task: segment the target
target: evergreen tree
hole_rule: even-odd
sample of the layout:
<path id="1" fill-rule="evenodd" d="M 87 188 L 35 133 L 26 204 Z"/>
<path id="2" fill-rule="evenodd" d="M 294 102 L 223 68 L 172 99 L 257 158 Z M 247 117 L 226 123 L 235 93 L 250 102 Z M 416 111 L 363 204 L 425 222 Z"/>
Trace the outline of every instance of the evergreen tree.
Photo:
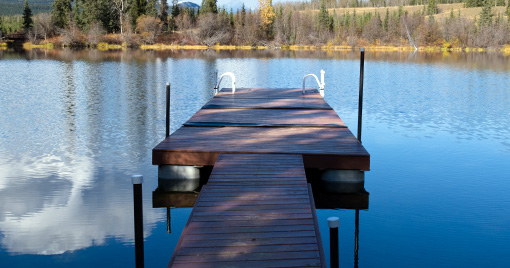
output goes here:
<path id="1" fill-rule="evenodd" d="M 135 26 L 136 28 L 136 21 L 139 16 L 146 14 L 146 12 L 147 0 L 133 0 L 132 3 L 130 10 L 131 22 L 134 28 Z"/>
<path id="2" fill-rule="evenodd" d="M 489 0 L 485 0 L 484 5 L 480 14 L 479 23 L 480 26 L 491 26 L 493 21 L 492 22 L 493 13 L 492 15 L 491 5 L 491 1 Z"/>
<path id="3" fill-rule="evenodd" d="M 113 32 L 119 28 L 119 15 L 115 9 L 113 3 L 109 0 L 74 0 L 73 19 L 79 27 L 83 30 L 87 31 L 91 25 L 95 24 L 99 24 L 101 27 L 109 32 Z"/>
<path id="4" fill-rule="evenodd" d="M 72 9 L 71 4 L 71 0 L 55 0 L 53 4 L 52 5 L 52 19 L 55 25 L 56 26 L 60 28 L 66 28 L 68 25 L 68 16 L 69 16 Z"/>
<path id="5" fill-rule="evenodd" d="M 229 22 L 232 28 L 234 25 L 234 18 L 233 9 L 231 8 L 229 15 Z"/>
<path id="6" fill-rule="evenodd" d="M 328 27 L 329 21 L 329 14 L 326 8 L 325 1 L 326 0 L 321 0 L 321 6 L 319 12 L 319 28 L 323 29 Z"/>
<path id="7" fill-rule="evenodd" d="M 86 20 L 88 20 L 84 17 L 86 17 L 85 6 L 86 2 L 83 0 L 76 0 L 74 4 L 73 13 L 73 19 L 76 24 L 82 29 L 86 28 L 87 23 Z"/>
<path id="8" fill-rule="evenodd" d="M 180 7 L 177 5 L 173 5 L 172 8 L 172 18 L 176 18 L 180 13 Z"/>
<path id="9" fill-rule="evenodd" d="M 246 12 L 246 11 L 244 3 L 243 4 L 241 10 L 241 24 L 243 28 L 245 26 Z"/>
<path id="10" fill-rule="evenodd" d="M 467 0 L 465 5 L 467 8 L 474 7 L 480 7 L 484 5 L 484 1 L 482 0 Z"/>
<path id="11" fill-rule="evenodd" d="M 507 4 L 506 13 L 508 22 L 510 23 L 510 0 L 509 0 Z"/>
<path id="12" fill-rule="evenodd" d="M 435 0 L 429 0 L 427 10 L 427 14 L 430 15 L 434 15 L 438 13 L 438 9 L 437 4 Z"/>
<path id="13" fill-rule="evenodd" d="M 389 10 L 388 8 L 386 11 L 386 15 L 383 22 L 383 29 L 386 31 L 388 31 L 389 15 L 390 17 Z"/>
<path id="14" fill-rule="evenodd" d="M 163 23 L 163 27 L 165 30 L 168 29 L 168 7 L 167 0 L 161 0 L 161 2 L 159 8 L 159 17 L 160 19 Z"/>
<path id="15" fill-rule="evenodd" d="M 25 4 L 23 14 L 23 27 L 26 33 L 27 32 L 33 27 L 33 25 L 32 12 L 28 4 L 28 0 L 25 0 Z"/>
<path id="16" fill-rule="evenodd" d="M 202 0 L 202 4 L 199 12 L 201 13 L 199 14 L 214 13 L 218 13 L 217 4 L 217 0 Z"/>
<path id="17" fill-rule="evenodd" d="M 146 10 L 146 14 L 153 17 L 157 17 L 158 15 L 158 13 L 156 7 L 156 0 L 149 0 L 147 1 Z"/>

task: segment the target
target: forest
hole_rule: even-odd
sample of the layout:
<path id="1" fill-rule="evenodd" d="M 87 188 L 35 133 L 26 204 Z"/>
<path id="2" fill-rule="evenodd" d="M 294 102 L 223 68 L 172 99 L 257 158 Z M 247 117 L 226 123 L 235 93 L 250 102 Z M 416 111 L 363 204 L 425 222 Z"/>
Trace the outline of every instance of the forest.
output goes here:
<path id="1" fill-rule="evenodd" d="M 334 46 L 338 45 L 354 47 L 367 46 L 404 46 L 419 47 L 430 46 L 446 48 L 501 48 L 510 45 L 510 0 L 373 0 L 367 1 L 345 0 L 316 0 L 273 4 L 271 0 L 259 0 L 258 8 L 254 10 L 243 8 L 235 11 L 219 7 L 216 0 L 203 0 L 199 9 L 170 4 L 165 0 L 54 0 L 49 12 L 32 13 L 30 1 L 25 0 L 23 8 L 17 15 L 0 17 L 0 33 L 5 34 L 16 32 L 24 32 L 32 43 L 52 43 L 78 47 L 95 46 L 100 43 L 121 44 L 132 47 L 155 43 L 210 46 L 219 45 L 284 47 L 293 45 Z"/>

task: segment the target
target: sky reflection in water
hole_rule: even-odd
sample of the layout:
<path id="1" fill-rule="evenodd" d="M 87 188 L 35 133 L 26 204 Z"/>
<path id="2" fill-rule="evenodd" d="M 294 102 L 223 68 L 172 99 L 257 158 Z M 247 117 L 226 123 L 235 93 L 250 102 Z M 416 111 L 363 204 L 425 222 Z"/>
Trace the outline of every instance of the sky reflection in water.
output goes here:
<path id="1" fill-rule="evenodd" d="M 212 94 L 215 69 L 220 73 L 235 71 L 237 87 L 299 87 L 304 74 L 326 70 L 326 98 L 355 134 L 357 121 L 358 54 L 350 52 L 141 52 L 53 51 L 22 54 L 0 52 L 0 227 L 0 262 L 15 266 L 79 266 L 134 265 L 131 174 L 144 174 L 144 207 L 147 267 L 166 266 L 191 209 L 172 209 L 172 234 L 167 234 L 165 209 L 152 209 L 151 193 L 156 187 L 156 167 L 151 165 L 151 149 L 164 137 L 164 83 L 172 82 L 172 132 L 204 104 Z M 360 212 L 360 267 L 478 267 L 482 266 L 509 267 L 510 263 L 507 253 L 510 248 L 510 200 L 507 168 L 510 158 L 510 82 L 508 57 L 498 54 L 431 54 L 367 53 L 365 67 L 365 92 L 363 142 L 372 156 L 372 170 L 367 173 L 366 189 L 370 192 L 370 210 Z M 341 217 L 341 266 L 353 266 L 354 214 L 352 210 L 319 210 L 319 216 L 324 245 L 329 245 L 325 218 L 336 215 Z"/>

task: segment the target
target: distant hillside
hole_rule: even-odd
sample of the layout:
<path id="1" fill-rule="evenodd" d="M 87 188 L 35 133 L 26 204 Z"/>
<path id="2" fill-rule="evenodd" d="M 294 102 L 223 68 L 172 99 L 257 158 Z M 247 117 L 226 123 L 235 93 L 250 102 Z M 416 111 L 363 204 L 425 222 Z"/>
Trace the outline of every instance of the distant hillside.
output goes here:
<path id="1" fill-rule="evenodd" d="M 22 14 L 24 7 L 24 0 L 0 0 L 0 15 L 13 15 Z M 29 0 L 28 2 L 33 14 L 36 14 L 46 12 L 51 12 L 51 6 L 54 0 Z"/>
<path id="2" fill-rule="evenodd" d="M 200 5 L 190 2 L 180 2 L 182 3 L 178 3 L 178 6 L 182 8 L 189 8 L 197 10 L 200 8 Z"/>
<path id="3" fill-rule="evenodd" d="M 442 18 L 449 17 L 452 10 L 455 17 L 459 15 L 462 17 L 473 19 L 477 16 L 479 16 L 482 9 L 482 7 L 465 8 L 463 3 L 456 3 L 454 4 L 437 4 L 439 13 L 433 16 L 436 18 Z M 387 9 L 390 13 L 390 14 L 398 10 L 400 8 L 397 6 L 392 6 L 388 7 L 372 7 L 350 8 L 331 8 L 327 10 L 330 12 L 335 12 L 335 14 L 342 15 L 348 12 L 352 14 L 355 10 L 358 14 L 369 13 L 378 13 L 383 19 Z M 403 6 L 403 10 L 408 12 L 411 14 L 415 12 L 419 12 L 423 11 L 424 5 L 415 5 L 413 6 Z M 504 14 L 507 6 L 500 6 L 494 7 L 493 5 L 492 9 L 492 13 L 496 15 L 499 13 Z M 315 10 L 315 12 L 319 12 L 319 10 Z"/>

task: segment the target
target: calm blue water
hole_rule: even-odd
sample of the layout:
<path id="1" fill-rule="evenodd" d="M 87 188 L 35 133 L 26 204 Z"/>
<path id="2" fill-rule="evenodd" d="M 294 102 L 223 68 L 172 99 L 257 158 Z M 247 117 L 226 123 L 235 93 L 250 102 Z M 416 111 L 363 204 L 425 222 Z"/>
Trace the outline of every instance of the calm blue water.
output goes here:
<path id="1" fill-rule="evenodd" d="M 237 87 L 300 87 L 303 74 L 326 71 L 326 99 L 356 134 L 359 68 L 358 53 L 294 52 L 129 52 L 103 53 L 95 51 L 72 51 L 32 52 L 22 54 L 0 51 L 0 262 L 3 267 L 79 267 L 134 266 L 134 246 L 131 174 L 144 174 L 145 259 L 147 267 L 166 267 L 191 209 L 171 209 L 172 234 L 166 232 L 166 208 L 152 208 L 152 192 L 157 186 L 157 168 L 151 165 L 151 149 L 164 137 L 164 84 L 172 82 L 172 132 L 193 114 L 213 95 L 214 71 L 236 73 Z M 510 267 L 510 109 L 510 57 L 497 54 L 416 54 L 367 52 L 365 66 L 365 90 L 363 144 L 371 154 L 372 170 L 367 173 L 365 187 L 370 193 L 370 208 L 360 212 L 359 267 Z M 351 267 L 354 263 L 354 210 L 318 210 L 324 248 L 329 245 L 326 217 L 340 216 L 340 266 Z"/>

